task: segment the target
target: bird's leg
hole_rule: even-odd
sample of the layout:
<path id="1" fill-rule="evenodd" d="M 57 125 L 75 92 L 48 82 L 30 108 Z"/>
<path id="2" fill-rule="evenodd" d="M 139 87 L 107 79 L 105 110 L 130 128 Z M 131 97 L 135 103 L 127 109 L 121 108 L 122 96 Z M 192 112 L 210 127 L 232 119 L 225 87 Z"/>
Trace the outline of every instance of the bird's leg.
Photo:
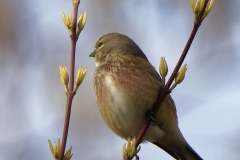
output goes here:
<path id="1" fill-rule="evenodd" d="M 161 129 L 165 129 L 164 128 L 161 124 L 161 123 L 158 122 L 155 118 L 155 114 L 151 111 L 150 110 L 147 114 L 147 118 L 151 123 L 152 126 L 158 125 Z"/>
<path id="2" fill-rule="evenodd" d="M 151 111 L 150 110 L 147 114 L 147 118 L 151 123 L 152 126 L 154 126 L 158 123 L 157 122 L 155 118 L 155 114 Z"/>

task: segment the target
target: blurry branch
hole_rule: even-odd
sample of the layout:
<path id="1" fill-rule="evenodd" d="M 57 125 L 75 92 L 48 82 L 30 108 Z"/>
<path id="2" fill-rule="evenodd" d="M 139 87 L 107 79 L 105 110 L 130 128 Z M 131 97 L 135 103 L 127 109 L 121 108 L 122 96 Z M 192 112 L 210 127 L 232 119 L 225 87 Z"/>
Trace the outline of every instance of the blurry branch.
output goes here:
<path id="1" fill-rule="evenodd" d="M 70 68 L 70 76 L 68 75 L 67 68 L 64 66 L 59 65 L 61 80 L 63 85 L 66 93 L 67 98 L 66 109 L 65 117 L 64 126 L 61 146 L 60 144 L 60 140 L 58 140 L 58 142 L 53 148 L 53 146 L 50 140 L 49 142 L 49 146 L 52 153 L 55 159 L 63 160 L 70 160 L 72 156 L 71 151 L 71 147 L 64 155 L 66 145 L 69 126 L 71 110 L 72 101 L 74 96 L 75 95 L 78 88 L 82 82 L 86 74 L 87 70 L 88 69 L 82 69 L 82 67 L 79 67 L 78 72 L 76 77 L 75 88 L 74 85 L 74 78 L 75 58 L 76 44 L 79 36 L 85 25 L 86 21 L 86 12 L 80 15 L 80 16 L 77 22 L 77 19 L 78 7 L 80 3 L 80 0 L 73 0 L 73 18 L 70 12 L 69 11 L 67 17 L 63 12 L 62 17 L 63 21 L 67 29 L 68 29 L 71 40 L 71 47 Z"/>
<path id="2" fill-rule="evenodd" d="M 186 56 L 200 25 L 203 20 L 207 15 L 210 11 L 213 5 L 214 1 L 215 0 L 196 0 L 196 3 L 194 3 L 194 0 L 190 0 L 192 9 L 194 13 L 195 19 L 193 28 L 189 38 L 184 49 L 176 66 L 165 86 L 165 77 L 167 73 L 167 66 L 166 62 L 164 58 L 161 60 L 160 69 L 159 69 L 164 83 L 160 91 L 159 90 L 159 95 L 156 102 L 154 106 L 148 115 L 147 114 L 148 117 L 144 125 L 138 135 L 135 144 L 135 149 L 137 149 L 143 138 L 147 130 L 151 123 L 155 121 L 154 117 L 164 99 L 171 91 L 177 84 L 181 83 L 184 78 L 186 70 L 186 65 L 183 66 L 180 72 L 178 72 Z M 132 159 L 133 156 L 129 157 L 123 157 L 124 160 Z M 174 79 L 175 79 L 175 82 L 171 88 L 171 86 Z"/>

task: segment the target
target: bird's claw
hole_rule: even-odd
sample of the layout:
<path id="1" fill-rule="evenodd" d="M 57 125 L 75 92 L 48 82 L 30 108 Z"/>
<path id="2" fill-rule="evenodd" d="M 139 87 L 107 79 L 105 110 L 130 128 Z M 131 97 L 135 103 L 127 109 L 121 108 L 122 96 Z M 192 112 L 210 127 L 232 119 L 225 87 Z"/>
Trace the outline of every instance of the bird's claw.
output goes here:
<path id="1" fill-rule="evenodd" d="M 149 121 L 150 121 L 152 126 L 158 125 L 161 129 L 164 129 L 164 126 L 155 119 L 155 114 L 151 111 L 150 111 L 147 113 L 147 117 Z"/>
<path id="2" fill-rule="evenodd" d="M 151 111 L 150 111 L 147 113 L 147 117 L 149 121 L 150 121 L 152 126 L 155 126 L 157 123 L 158 125 L 158 123 L 155 118 L 155 114 Z"/>

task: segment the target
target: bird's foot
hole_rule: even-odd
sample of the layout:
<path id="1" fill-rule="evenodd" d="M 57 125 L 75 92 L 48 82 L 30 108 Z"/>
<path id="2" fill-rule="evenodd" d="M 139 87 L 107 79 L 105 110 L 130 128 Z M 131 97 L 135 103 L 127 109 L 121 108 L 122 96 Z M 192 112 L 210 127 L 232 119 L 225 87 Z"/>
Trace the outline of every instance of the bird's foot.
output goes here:
<path id="1" fill-rule="evenodd" d="M 147 117 L 149 121 L 150 121 L 152 126 L 155 126 L 157 123 L 158 125 L 158 123 L 155 118 L 155 114 L 151 111 L 150 111 L 147 113 Z"/>
<path id="2" fill-rule="evenodd" d="M 164 126 L 155 119 L 155 114 L 151 111 L 150 111 L 147 113 L 147 117 L 149 121 L 150 121 L 152 126 L 158 125 L 161 129 L 164 129 Z"/>

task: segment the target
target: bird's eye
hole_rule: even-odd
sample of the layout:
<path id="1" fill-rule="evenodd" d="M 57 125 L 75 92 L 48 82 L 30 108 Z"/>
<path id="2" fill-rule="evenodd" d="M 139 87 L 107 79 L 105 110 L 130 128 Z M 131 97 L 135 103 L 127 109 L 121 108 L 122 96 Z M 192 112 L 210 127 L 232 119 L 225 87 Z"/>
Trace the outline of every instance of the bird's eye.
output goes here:
<path id="1" fill-rule="evenodd" d="M 98 43 L 97 47 L 100 47 L 104 44 L 101 42 L 99 43 Z"/>

